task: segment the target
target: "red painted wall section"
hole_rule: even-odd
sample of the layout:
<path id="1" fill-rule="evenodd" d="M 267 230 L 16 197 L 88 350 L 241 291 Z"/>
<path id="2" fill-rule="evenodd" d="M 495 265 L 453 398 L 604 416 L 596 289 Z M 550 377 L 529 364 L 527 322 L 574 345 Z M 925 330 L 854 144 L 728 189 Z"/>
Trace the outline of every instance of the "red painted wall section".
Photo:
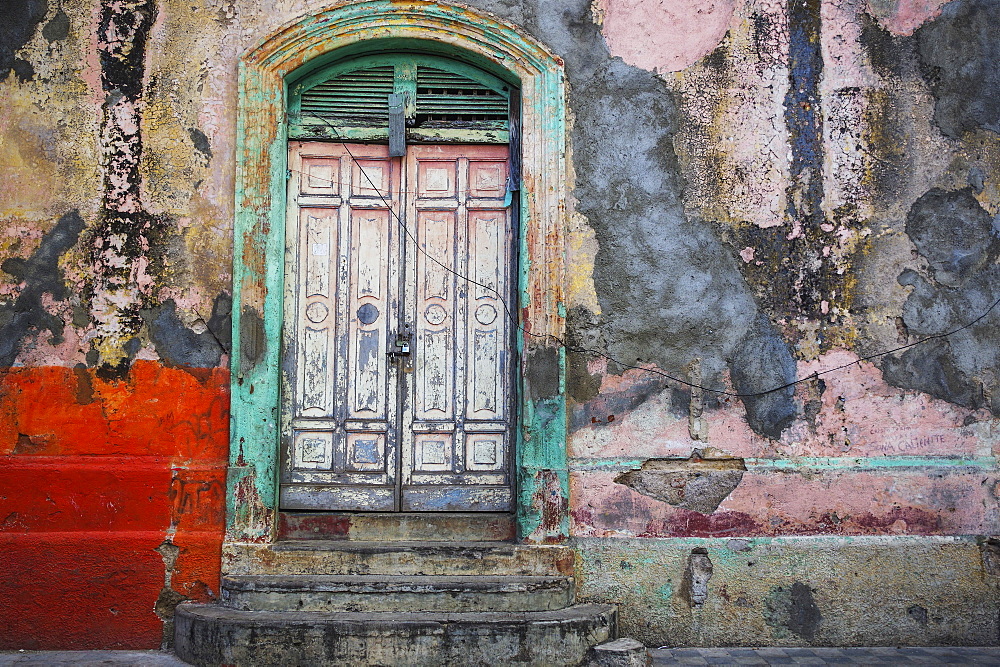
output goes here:
<path id="1" fill-rule="evenodd" d="M 209 600 L 218 592 L 221 544 L 224 530 L 225 473 L 228 445 L 228 370 L 168 368 L 155 361 L 136 361 L 124 381 L 105 381 L 92 370 L 57 367 L 13 368 L 0 372 L 0 554 L 0 649 L 157 648 L 162 644 L 166 611 L 179 599 Z"/>

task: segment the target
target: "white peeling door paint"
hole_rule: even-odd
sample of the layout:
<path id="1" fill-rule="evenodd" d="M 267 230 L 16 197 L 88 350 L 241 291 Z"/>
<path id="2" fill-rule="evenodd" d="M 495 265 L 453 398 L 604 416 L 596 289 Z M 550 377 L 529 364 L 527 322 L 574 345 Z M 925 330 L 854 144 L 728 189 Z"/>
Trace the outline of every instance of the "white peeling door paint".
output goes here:
<path id="1" fill-rule="evenodd" d="M 290 145 L 289 213 L 286 234 L 286 306 L 284 360 L 282 507 L 292 509 L 446 511 L 502 511 L 511 509 L 512 333 L 502 300 L 512 293 L 513 238 L 508 210 L 504 206 L 507 160 L 506 146 L 409 146 L 407 158 L 388 158 L 385 146 L 295 142 Z"/>

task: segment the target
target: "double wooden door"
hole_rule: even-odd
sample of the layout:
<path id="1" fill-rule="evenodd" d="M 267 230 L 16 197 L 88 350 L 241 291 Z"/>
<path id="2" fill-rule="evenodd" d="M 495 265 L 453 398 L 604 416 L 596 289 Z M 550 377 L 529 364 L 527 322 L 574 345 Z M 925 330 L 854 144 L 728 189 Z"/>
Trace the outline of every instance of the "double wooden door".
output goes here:
<path id="1" fill-rule="evenodd" d="M 286 509 L 389 511 L 508 511 L 511 507 L 513 345 L 509 306 L 513 289 L 513 233 L 509 208 L 505 206 L 508 159 L 507 146 L 433 145 L 409 146 L 406 158 L 389 158 L 386 146 L 292 141 L 289 154 L 289 211 L 287 220 L 283 377 L 281 506 Z"/>

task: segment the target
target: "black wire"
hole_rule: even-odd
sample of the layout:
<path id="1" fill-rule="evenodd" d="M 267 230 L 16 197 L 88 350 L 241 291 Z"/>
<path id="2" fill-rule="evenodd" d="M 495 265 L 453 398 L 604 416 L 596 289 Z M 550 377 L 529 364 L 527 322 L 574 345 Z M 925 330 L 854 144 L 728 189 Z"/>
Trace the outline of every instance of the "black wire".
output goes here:
<path id="1" fill-rule="evenodd" d="M 914 347 L 928 341 L 949 337 L 973 326 L 988 316 L 1000 303 L 1000 297 L 984 312 L 975 319 L 956 329 L 945 333 L 929 335 L 911 343 L 861 357 L 851 362 L 812 373 L 782 385 L 758 392 L 734 392 L 712 388 L 685 380 L 655 368 L 634 365 L 623 362 L 597 349 L 571 345 L 565 339 L 549 334 L 537 334 L 528 330 L 518 320 L 508 306 L 503 296 L 496 289 L 478 282 L 450 268 L 422 248 L 414 235 L 374 184 L 335 127 L 324 118 L 318 116 L 336 135 L 336 139 L 359 169 L 408 238 L 412 241 L 419 252 L 439 266 L 460 279 L 488 290 L 496 294 L 508 318 L 517 330 L 535 338 L 551 340 L 568 351 L 601 357 L 623 368 L 637 370 L 656 375 L 688 387 L 719 395 L 740 398 L 760 397 L 787 389 L 808 381 L 813 381 L 822 376 L 887 355 Z M 312 176 L 298 171 L 300 175 Z M 332 184 L 336 181 L 328 180 Z"/>

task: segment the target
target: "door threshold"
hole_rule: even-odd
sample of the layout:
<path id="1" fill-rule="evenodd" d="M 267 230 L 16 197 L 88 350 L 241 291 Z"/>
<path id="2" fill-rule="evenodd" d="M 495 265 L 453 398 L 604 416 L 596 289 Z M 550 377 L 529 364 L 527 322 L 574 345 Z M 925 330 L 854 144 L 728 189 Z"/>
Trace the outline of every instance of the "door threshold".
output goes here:
<path id="1" fill-rule="evenodd" d="M 375 542 L 513 542 L 516 538 L 516 525 L 512 513 L 476 512 L 454 513 L 432 512 L 334 512 L 280 511 L 278 517 L 278 540 L 302 540 L 306 539 Z"/>

